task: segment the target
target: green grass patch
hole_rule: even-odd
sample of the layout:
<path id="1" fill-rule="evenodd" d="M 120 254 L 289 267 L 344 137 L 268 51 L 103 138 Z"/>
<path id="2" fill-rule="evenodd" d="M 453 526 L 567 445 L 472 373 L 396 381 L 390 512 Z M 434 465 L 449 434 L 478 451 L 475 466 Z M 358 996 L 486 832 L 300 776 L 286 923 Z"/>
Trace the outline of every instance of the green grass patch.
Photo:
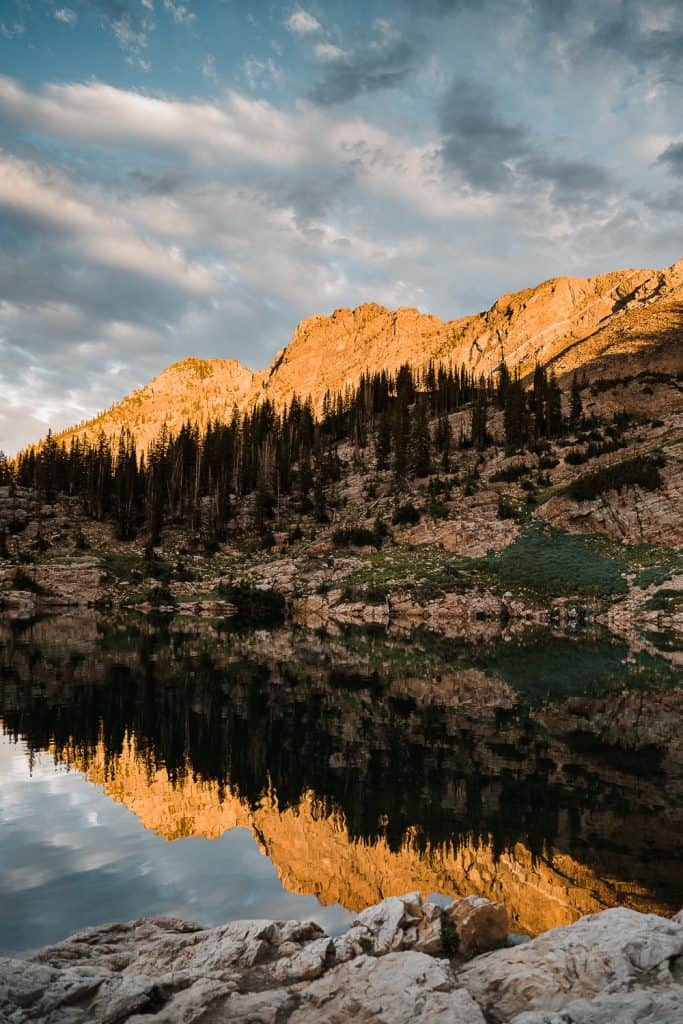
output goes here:
<path id="1" fill-rule="evenodd" d="M 593 551 L 582 537 L 561 532 L 535 523 L 513 543 L 501 551 L 480 560 L 481 567 L 492 583 L 504 589 L 523 590 L 550 597 L 575 595 L 590 596 L 623 594 L 628 588 L 623 576 L 624 564 Z"/>

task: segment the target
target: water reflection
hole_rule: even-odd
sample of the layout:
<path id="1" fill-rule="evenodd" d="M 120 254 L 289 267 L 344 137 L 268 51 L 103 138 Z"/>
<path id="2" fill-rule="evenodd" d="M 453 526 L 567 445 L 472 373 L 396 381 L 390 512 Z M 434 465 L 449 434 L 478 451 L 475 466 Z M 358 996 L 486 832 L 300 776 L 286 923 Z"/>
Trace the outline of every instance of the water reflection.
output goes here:
<path id="1" fill-rule="evenodd" d="M 28 751 L 48 751 L 58 764 L 73 767 L 137 817 L 148 832 L 168 840 L 228 837 L 248 829 L 289 892 L 316 896 L 321 904 L 356 909 L 387 895 L 416 889 L 457 894 L 476 892 L 506 900 L 517 929 L 536 932 L 617 902 L 667 912 L 681 904 L 681 707 L 676 669 L 649 656 L 640 659 L 621 645 L 593 636 L 579 642 L 546 636 L 503 649 L 442 648 L 426 642 L 402 648 L 381 638 L 351 637 L 333 640 L 285 634 L 237 639 L 175 633 L 88 621 L 55 642 L 54 623 L 37 625 L 29 635 L 5 638 L 0 708 L 7 734 L 25 739 Z M 218 885 L 224 904 L 261 885 L 226 878 Z M 120 883 L 134 888 L 135 873 L 125 859 L 117 870 Z M 273 893 L 261 900 L 263 915 L 275 916 Z M 187 852 L 188 879 L 198 870 L 193 853 Z"/>

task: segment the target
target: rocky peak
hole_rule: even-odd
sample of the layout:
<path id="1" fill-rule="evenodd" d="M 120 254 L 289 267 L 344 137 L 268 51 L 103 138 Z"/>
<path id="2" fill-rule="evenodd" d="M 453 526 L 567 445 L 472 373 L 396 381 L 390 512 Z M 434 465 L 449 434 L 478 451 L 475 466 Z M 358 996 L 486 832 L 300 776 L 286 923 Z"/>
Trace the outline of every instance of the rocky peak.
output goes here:
<path id="1" fill-rule="evenodd" d="M 264 371 L 253 372 L 234 359 L 184 359 L 95 419 L 61 435 L 66 438 L 75 435 L 96 436 L 100 430 L 114 439 L 123 426 L 133 432 L 140 447 L 148 444 L 164 424 L 176 431 L 187 418 L 203 424 L 210 418 L 229 417 L 235 404 L 242 411 L 266 397 L 281 405 L 295 396 L 310 397 L 319 412 L 326 391 L 340 392 L 348 385 L 355 385 L 364 371 L 396 371 L 404 362 L 420 368 L 432 360 L 467 366 L 479 374 L 495 372 L 503 359 L 524 376 L 532 373 L 536 363 L 553 364 L 560 376 L 581 369 L 589 374 L 618 376 L 644 369 L 680 369 L 680 337 L 683 326 L 683 259 L 664 270 L 620 270 L 590 278 L 555 277 L 534 287 L 500 296 L 488 311 L 447 322 L 408 306 L 392 311 L 372 301 L 353 308 L 338 308 L 330 316 L 314 315 L 299 322 L 289 343 Z"/>

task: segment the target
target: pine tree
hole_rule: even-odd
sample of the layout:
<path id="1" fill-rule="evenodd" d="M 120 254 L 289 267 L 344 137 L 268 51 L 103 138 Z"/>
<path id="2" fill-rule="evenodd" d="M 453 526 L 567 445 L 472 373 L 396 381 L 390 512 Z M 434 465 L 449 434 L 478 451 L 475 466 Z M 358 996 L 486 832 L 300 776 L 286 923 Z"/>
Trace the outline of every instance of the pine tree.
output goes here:
<path id="1" fill-rule="evenodd" d="M 376 459 L 376 469 L 383 470 L 387 468 L 389 456 L 391 452 L 391 422 L 388 407 L 384 407 L 379 416 L 375 447 Z"/>
<path id="2" fill-rule="evenodd" d="M 419 399 L 414 413 L 410 441 L 410 468 L 412 476 L 420 478 L 427 476 L 431 473 L 432 466 L 431 461 L 431 442 L 426 412 L 425 399 Z"/>
<path id="3" fill-rule="evenodd" d="M 571 388 L 570 407 L 570 424 L 573 430 L 576 430 L 581 424 L 583 417 L 583 408 L 581 396 L 581 389 L 576 372 L 573 377 Z"/>
<path id="4" fill-rule="evenodd" d="M 552 437 L 557 437 L 561 435 L 563 431 L 562 400 L 562 394 L 554 370 L 552 370 L 549 376 L 547 384 L 547 397 L 546 416 L 547 434 Z"/>
<path id="5" fill-rule="evenodd" d="M 408 465 L 408 448 L 410 436 L 410 420 L 407 389 L 403 388 L 400 392 L 396 400 L 393 424 L 393 449 L 394 455 L 393 468 L 397 477 L 402 478 L 406 476 Z"/>
<path id="6" fill-rule="evenodd" d="M 505 406 L 505 400 L 508 388 L 510 384 L 510 373 L 504 358 L 500 368 L 497 388 L 496 391 L 496 401 L 499 408 L 503 409 Z"/>
<path id="7" fill-rule="evenodd" d="M 449 473 L 451 469 L 452 435 L 452 431 L 449 418 L 447 413 L 442 413 L 437 421 L 435 441 L 438 450 L 441 454 L 441 467 L 444 473 Z"/>
<path id="8" fill-rule="evenodd" d="M 535 436 L 539 438 L 547 436 L 548 430 L 547 414 L 548 392 L 548 383 L 545 369 L 537 363 L 534 372 L 533 395 L 534 428 Z"/>
<path id="9" fill-rule="evenodd" d="M 506 390 L 504 409 L 504 425 L 506 449 L 510 452 L 517 450 L 525 445 L 528 439 L 528 423 L 526 393 L 517 373 L 514 378 L 509 384 Z"/>
<path id="10" fill-rule="evenodd" d="M 486 447 L 488 438 L 487 425 L 488 413 L 486 392 L 484 388 L 480 387 L 477 391 L 473 406 L 471 430 L 471 442 L 472 446 L 480 450 Z"/>

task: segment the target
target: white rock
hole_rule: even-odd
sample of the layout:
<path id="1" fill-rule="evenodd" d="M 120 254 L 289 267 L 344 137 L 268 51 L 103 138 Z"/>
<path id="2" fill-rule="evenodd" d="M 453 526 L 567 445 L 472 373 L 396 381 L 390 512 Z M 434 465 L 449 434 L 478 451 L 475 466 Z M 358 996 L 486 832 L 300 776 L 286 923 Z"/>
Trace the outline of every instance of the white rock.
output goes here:
<path id="1" fill-rule="evenodd" d="M 683 925 L 659 917 L 622 908 L 616 908 L 583 918 L 572 925 L 551 930 L 522 946 L 501 950 L 476 958 L 459 972 L 459 982 L 467 989 L 494 1024 L 510 1021 L 523 1013 L 531 1011 L 559 1011 L 580 999 L 592 1000 L 601 995 L 631 992 L 635 989 L 656 985 L 663 988 L 675 986 L 683 997 L 683 987 L 677 984 L 671 972 L 672 961 L 683 954 Z"/>
<path id="2" fill-rule="evenodd" d="M 481 1010 L 464 990 L 455 987 L 447 962 L 436 960 L 419 952 L 389 953 L 381 958 L 362 956 L 344 965 L 310 985 L 304 990 L 302 1004 L 289 1019 L 289 1024 L 344 1024 L 352 1021 L 356 1024 L 486 1024 Z"/>

